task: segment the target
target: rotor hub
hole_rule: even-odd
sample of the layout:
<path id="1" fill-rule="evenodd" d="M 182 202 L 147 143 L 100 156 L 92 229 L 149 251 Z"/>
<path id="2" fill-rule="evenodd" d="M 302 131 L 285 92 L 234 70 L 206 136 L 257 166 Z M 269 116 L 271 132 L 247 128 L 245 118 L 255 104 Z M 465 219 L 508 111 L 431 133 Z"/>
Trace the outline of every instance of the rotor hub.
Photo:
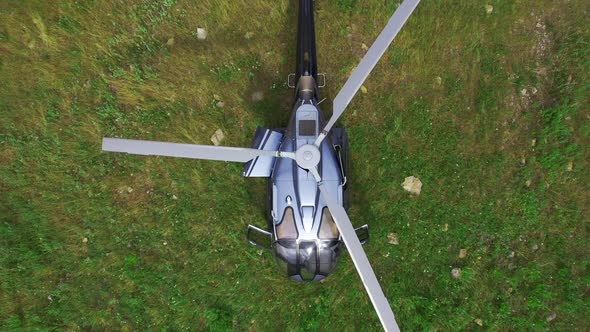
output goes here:
<path id="1" fill-rule="evenodd" d="M 321 155 L 319 149 L 315 145 L 311 144 L 307 144 L 300 147 L 295 153 L 295 159 L 297 163 L 301 168 L 308 169 L 315 167 L 321 159 Z"/>

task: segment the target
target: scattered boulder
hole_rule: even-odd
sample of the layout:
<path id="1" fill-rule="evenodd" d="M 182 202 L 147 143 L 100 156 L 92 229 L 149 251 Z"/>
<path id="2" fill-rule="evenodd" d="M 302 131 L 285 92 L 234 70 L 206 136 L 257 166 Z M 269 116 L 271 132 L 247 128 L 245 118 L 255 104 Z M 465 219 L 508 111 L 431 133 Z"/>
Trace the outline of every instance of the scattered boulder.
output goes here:
<path id="1" fill-rule="evenodd" d="M 253 36 L 254 35 L 253 32 L 246 32 L 244 36 L 244 37 L 246 40 L 250 40 Z"/>
<path id="2" fill-rule="evenodd" d="M 479 326 L 483 326 L 483 323 L 482 319 L 478 318 L 473 321 Z"/>
<path id="3" fill-rule="evenodd" d="M 460 249 L 459 254 L 459 258 L 463 259 L 464 258 L 467 256 L 467 250 L 465 249 Z"/>
<path id="4" fill-rule="evenodd" d="M 212 143 L 217 146 L 220 145 L 221 142 L 225 137 L 221 129 L 217 129 L 211 138 Z"/>
<path id="5" fill-rule="evenodd" d="M 207 37 L 207 31 L 203 28 L 197 28 L 197 39 L 200 40 L 205 40 Z"/>
<path id="6" fill-rule="evenodd" d="M 264 98 L 264 93 L 261 91 L 255 91 L 251 96 L 252 101 L 255 102 L 262 101 Z"/>
<path id="7" fill-rule="evenodd" d="M 407 176 L 402 184 L 401 184 L 404 189 L 409 192 L 416 195 L 419 195 L 421 191 L 422 186 L 422 182 L 416 177 L 412 176 L 408 177 Z"/>
<path id="8" fill-rule="evenodd" d="M 173 46 L 175 42 L 174 37 L 172 37 L 168 39 L 166 43 L 167 46 Z"/>
<path id="9" fill-rule="evenodd" d="M 395 245 L 398 245 L 399 243 L 398 237 L 397 233 L 390 233 L 387 235 L 388 241 L 388 243 Z"/>
<path id="10" fill-rule="evenodd" d="M 558 315 L 554 312 L 551 314 L 547 317 L 546 316 L 546 321 L 549 322 L 553 321 L 556 317 Z"/>
<path id="11" fill-rule="evenodd" d="M 461 277 L 461 269 L 459 268 L 453 268 L 451 272 L 451 274 L 452 278 L 456 279 L 460 279 Z"/>
<path id="12" fill-rule="evenodd" d="M 361 93 L 366 94 L 368 93 L 368 90 L 367 89 L 363 84 L 360 88 Z"/>
<path id="13" fill-rule="evenodd" d="M 487 14 L 491 14 L 493 11 L 493 6 L 488 4 L 486 6 L 485 4 L 485 9 Z"/>

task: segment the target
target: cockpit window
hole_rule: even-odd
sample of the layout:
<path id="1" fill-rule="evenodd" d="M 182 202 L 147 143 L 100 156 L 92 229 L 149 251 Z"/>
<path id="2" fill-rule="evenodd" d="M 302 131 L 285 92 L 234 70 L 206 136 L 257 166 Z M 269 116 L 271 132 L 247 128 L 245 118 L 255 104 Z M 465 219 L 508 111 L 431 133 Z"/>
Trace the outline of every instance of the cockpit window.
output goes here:
<path id="1" fill-rule="evenodd" d="M 287 207 L 283 215 L 283 218 L 280 224 L 275 226 L 278 239 L 297 239 L 298 235 L 297 229 L 295 223 L 292 207 Z"/>
<path id="2" fill-rule="evenodd" d="M 299 255 L 298 260 L 300 267 L 300 275 L 302 279 L 308 281 L 313 280 L 318 270 L 317 266 L 318 260 L 317 254 L 318 254 L 316 245 L 315 241 L 301 241 L 299 244 L 298 253 Z"/>
<path id="3" fill-rule="evenodd" d="M 280 269 L 289 276 L 300 281 L 318 280 L 328 275 L 334 270 L 336 263 L 341 251 L 341 243 L 336 240 L 318 240 L 314 241 L 296 240 L 278 240 L 273 243 L 273 251 L 277 262 Z"/>
<path id="4" fill-rule="evenodd" d="M 339 235 L 339 231 L 327 207 L 322 210 L 322 215 L 321 222 L 318 235 L 320 239 L 338 239 Z"/>

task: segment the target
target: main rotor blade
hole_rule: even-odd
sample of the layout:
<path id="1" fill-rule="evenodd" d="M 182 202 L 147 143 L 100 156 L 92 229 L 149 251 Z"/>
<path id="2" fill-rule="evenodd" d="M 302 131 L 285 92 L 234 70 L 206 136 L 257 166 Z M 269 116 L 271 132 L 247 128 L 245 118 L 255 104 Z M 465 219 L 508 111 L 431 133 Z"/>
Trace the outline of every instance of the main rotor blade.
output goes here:
<path id="1" fill-rule="evenodd" d="M 333 112 L 332 116 L 314 144 L 318 147 L 331 128 L 342 114 L 350 102 L 365 80 L 403 26 L 418 4 L 421 0 L 405 0 L 398 8 L 390 19 L 388 23 L 372 45 L 337 95 L 333 101 Z"/>
<path id="2" fill-rule="evenodd" d="M 347 214 L 343 207 L 334 201 L 320 181 L 318 185 L 324 199 L 341 234 L 348 251 L 365 287 L 375 309 L 379 317 L 385 331 L 399 331 L 394 315 L 377 279 L 365 253 Z M 317 171 L 313 172 L 316 177 Z"/>
<path id="3" fill-rule="evenodd" d="M 240 162 L 246 162 L 260 156 L 264 156 L 285 157 L 294 158 L 294 153 L 276 151 L 262 150 L 247 148 L 216 146 L 175 143 L 126 139 L 110 138 L 104 137 L 102 147 L 102 151 L 122 152 L 140 155 L 152 155 L 212 160 Z"/>

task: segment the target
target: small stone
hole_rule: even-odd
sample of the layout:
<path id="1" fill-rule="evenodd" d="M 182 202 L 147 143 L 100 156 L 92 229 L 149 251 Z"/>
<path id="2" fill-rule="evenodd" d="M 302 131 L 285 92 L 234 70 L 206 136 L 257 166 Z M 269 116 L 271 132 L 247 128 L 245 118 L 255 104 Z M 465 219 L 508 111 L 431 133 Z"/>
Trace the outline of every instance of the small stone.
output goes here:
<path id="1" fill-rule="evenodd" d="M 53 299 L 51 295 L 50 294 L 47 298 L 51 303 L 53 300 Z"/>
<path id="2" fill-rule="evenodd" d="M 442 83 L 442 78 L 439 76 L 438 75 L 435 79 L 435 82 L 439 85 L 443 84 Z"/>
<path id="3" fill-rule="evenodd" d="M 525 182 L 526 187 L 530 187 L 532 183 L 532 179 L 531 181 L 530 179 Z"/>
<path id="4" fill-rule="evenodd" d="M 211 136 L 211 141 L 212 141 L 214 145 L 218 146 L 224 138 L 225 137 L 221 129 L 217 129 L 212 137 Z"/>
<path id="5" fill-rule="evenodd" d="M 361 46 L 362 49 L 366 51 L 369 49 L 367 45 L 364 43 L 362 43 Z"/>
<path id="6" fill-rule="evenodd" d="M 453 268 L 451 272 L 451 274 L 452 278 L 456 279 L 460 279 L 461 277 L 461 269 L 459 268 Z"/>
<path id="7" fill-rule="evenodd" d="M 536 139 L 532 139 L 531 142 L 531 147 L 534 147 L 536 144 Z"/>
<path id="8" fill-rule="evenodd" d="M 172 199 L 175 200 L 179 199 L 178 198 L 176 195 L 172 195 Z"/>
<path id="9" fill-rule="evenodd" d="M 367 88 L 363 85 L 362 84 L 360 88 L 361 92 L 361 93 L 365 94 L 369 93 L 368 92 Z"/>
<path id="10" fill-rule="evenodd" d="M 421 191 L 422 185 L 421 181 L 416 177 L 412 176 L 408 177 L 407 176 L 402 184 L 401 184 L 404 189 L 409 192 L 413 194 L 419 195 Z"/>
<path id="11" fill-rule="evenodd" d="M 525 166 L 526 164 L 526 160 L 523 156 L 520 161 L 521 166 Z"/>
<path id="12" fill-rule="evenodd" d="M 220 96 L 216 94 L 214 94 L 213 97 L 215 101 L 220 101 L 222 100 L 221 96 Z"/>
<path id="13" fill-rule="evenodd" d="M 540 247 L 536 244 L 535 243 L 532 247 L 532 251 L 534 252 L 538 250 L 539 248 Z"/>
<path id="14" fill-rule="evenodd" d="M 399 243 L 398 237 L 397 233 L 390 233 L 387 235 L 388 241 L 388 243 L 395 245 L 398 245 Z"/>
<path id="15" fill-rule="evenodd" d="M 553 321 L 556 317 L 558 315 L 554 312 L 546 318 L 546 321 L 549 322 Z"/>
<path id="16" fill-rule="evenodd" d="M 491 14 L 493 11 L 493 6 L 488 4 L 486 6 L 485 4 L 485 9 L 487 14 Z"/>
<path id="17" fill-rule="evenodd" d="M 255 91 L 251 96 L 251 100 L 255 102 L 260 101 L 262 101 L 264 98 L 264 93 L 261 91 Z"/>
<path id="18" fill-rule="evenodd" d="M 515 257 L 515 253 L 513 250 L 508 256 L 508 258 L 514 258 Z"/>
<path id="19" fill-rule="evenodd" d="M 479 326 L 483 326 L 483 322 L 482 319 L 478 319 L 480 318 L 474 320 L 474 322 Z"/>
<path id="20" fill-rule="evenodd" d="M 250 40 L 252 38 L 254 34 L 251 32 L 246 32 L 244 36 L 244 37 L 246 40 Z"/>
<path id="21" fill-rule="evenodd" d="M 167 46 L 173 46 L 175 42 L 174 37 L 172 37 L 168 39 L 166 43 Z"/>
<path id="22" fill-rule="evenodd" d="M 168 244 L 167 241 L 163 241 L 163 245 L 166 246 Z"/>
<path id="23" fill-rule="evenodd" d="M 467 256 L 467 250 L 465 249 L 460 249 L 459 254 L 459 258 L 463 259 L 464 258 Z"/>
<path id="24" fill-rule="evenodd" d="M 226 104 L 222 101 L 218 101 L 216 104 L 217 107 L 219 108 L 223 108 L 225 105 Z"/>
<path id="25" fill-rule="evenodd" d="M 207 31 L 205 29 L 201 28 L 197 28 L 197 38 L 200 40 L 205 40 L 207 37 Z"/>
<path id="26" fill-rule="evenodd" d="M 528 92 L 526 88 L 522 89 L 520 93 L 521 93 L 522 96 L 527 96 Z"/>
<path id="27" fill-rule="evenodd" d="M 133 188 L 132 187 L 128 187 L 127 190 L 128 194 L 129 193 L 133 192 Z"/>
<path id="28" fill-rule="evenodd" d="M 536 87 L 532 87 L 531 90 L 531 92 L 534 96 L 538 91 Z"/>
<path id="29" fill-rule="evenodd" d="M 88 242 L 88 238 L 86 237 L 84 237 L 82 241 L 83 243 L 87 243 Z"/>
<path id="30" fill-rule="evenodd" d="M 443 231 L 445 232 L 448 231 L 448 227 L 449 227 L 448 223 L 445 223 L 443 227 Z"/>
<path id="31" fill-rule="evenodd" d="M 569 172 L 573 171 L 573 161 L 569 161 L 567 165 L 567 171 L 571 171 Z"/>

